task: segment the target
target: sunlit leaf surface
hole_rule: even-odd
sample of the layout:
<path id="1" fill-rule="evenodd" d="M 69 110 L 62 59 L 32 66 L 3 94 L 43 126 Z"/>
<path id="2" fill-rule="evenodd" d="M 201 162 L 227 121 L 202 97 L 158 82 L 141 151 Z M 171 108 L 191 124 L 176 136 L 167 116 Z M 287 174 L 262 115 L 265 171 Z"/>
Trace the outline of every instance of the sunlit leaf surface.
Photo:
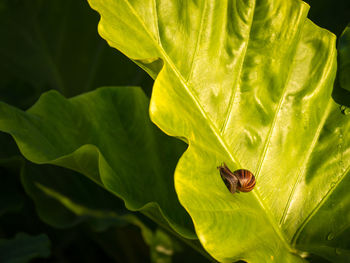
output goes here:
<path id="1" fill-rule="evenodd" d="M 89 0 L 92 7 L 100 13 L 99 31 L 112 47 L 119 49 L 146 70 L 155 80 L 150 108 L 151 120 L 168 134 L 188 141 L 189 147 L 178 163 L 175 173 L 175 187 L 180 201 L 192 217 L 198 237 L 209 253 L 218 260 L 225 262 L 241 259 L 251 262 L 301 262 L 308 252 L 315 253 L 335 262 L 346 262 L 349 257 L 349 239 L 350 197 L 345 191 L 349 186 L 349 120 L 332 100 L 331 93 L 336 71 L 335 35 L 318 27 L 306 18 L 309 7 L 301 1 L 267 0 L 192 1 L 138 0 Z M 253 171 L 257 180 L 256 187 L 251 193 L 230 194 L 221 179 L 216 167 L 225 161 L 232 170 L 243 168 Z"/>
<path id="2" fill-rule="evenodd" d="M 339 52 L 339 79 L 340 85 L 341 87 L 350 91 L 350 23 L 345 29 L 341 36 L 340 36 L 338 48 Z"/>

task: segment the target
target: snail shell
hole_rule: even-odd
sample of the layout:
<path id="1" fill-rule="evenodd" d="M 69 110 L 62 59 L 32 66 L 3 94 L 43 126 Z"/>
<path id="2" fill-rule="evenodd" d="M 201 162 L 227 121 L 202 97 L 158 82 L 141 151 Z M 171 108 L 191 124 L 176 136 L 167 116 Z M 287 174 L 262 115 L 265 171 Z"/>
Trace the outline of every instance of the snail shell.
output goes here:
<path id="1" fill-rule="evenodd" d="M 224 164 L 218 167 L 222 179 L 227 187 L 231 193 L 240 192 L 250 192 L 254 187 L 256 182 L 255 179 L 254 175 L 249 170 L 241 169 L 237 170 L 232 173 L 225 163 Z"/>

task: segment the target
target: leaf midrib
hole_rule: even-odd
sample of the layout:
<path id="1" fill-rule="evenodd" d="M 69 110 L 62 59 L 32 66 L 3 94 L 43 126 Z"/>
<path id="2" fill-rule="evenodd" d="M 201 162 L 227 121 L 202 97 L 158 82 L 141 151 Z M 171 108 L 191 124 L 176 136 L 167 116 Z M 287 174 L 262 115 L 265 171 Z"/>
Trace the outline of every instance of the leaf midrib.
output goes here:
<path id="1" fill-rule="evenodd" d="M 168 56 L 162 46 L 160 39 L 159 38 L 159 42 L 154 39 L 153 34 L 149 31 L 144 22 L 139 16 L 136 11 L 133 7 L 128 0 L 123 0 L 127 5 L 136 18 L 140 23 L 146 32 L 155 43 L 155 47 L 160 53 L 165 61 L 170 67 L 178 78 L 185 89 L 199 110 L 203 117 L 203 118 L 207 120 L 210 128 L 232 161 L 236 163 L 240 167 L 240 163 L 237 158 L 234 157 L 229 150 L 225 141 L 220 135 L 210 118 L 208 117 L 196 96 L 193 94 L 184 78 L 170 58 Z M 281 240 L 289 252 L 290 251 L 294 251 L 284 237 L 280 229 L 276 224 L 270 212 L 266 209 L 261 197 L 256 189 L 251 193 L 253 193 L 258 202 L 262 208 L 271 224 L 272 227 L 277 235 Z M 159 27 L 157 22 L 157 31 Z"/>

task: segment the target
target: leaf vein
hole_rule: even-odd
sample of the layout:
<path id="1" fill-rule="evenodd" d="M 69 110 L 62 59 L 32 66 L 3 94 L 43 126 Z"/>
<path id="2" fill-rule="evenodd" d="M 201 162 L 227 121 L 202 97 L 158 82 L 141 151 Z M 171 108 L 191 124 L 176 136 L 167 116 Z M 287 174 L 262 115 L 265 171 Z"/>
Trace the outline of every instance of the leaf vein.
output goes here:
<path id="1" fill-rule="evenodd" d="M 297 177 L 295 181 L 287 202 L 280 220 L 280 224 L 282 224 L 286 217 L 293 196 L 296 189 L 296 187 L 302 176 L 303 172 L 304 171 L 305 171 L 307 161 L 308 161 L 314 149 L 320 135 L 325 122 L 327 117 L 328 116 L 330 111 L 331 102 L 329 99 L 325 112 L 319 125 L 317 129 L 311 145 L 305 157 L 303 164 L 302 164 L 299 172 Z"/>
<path id="2" fill-rule="evenodd" d="M 190 71 L 187 80 L 188 82 L 191 78 L 193 73 L 194 67 L 193 69 L 194 63 L 194 62 L 196 55 L 198 51 L 199 46 L 199 42 L 203 29 L 204 14 L 206 13 L 207 3 L 207 1 L 205 1 L 204 4 L 202 11 L 200 26 L 196 41 L 195 49 L 193 53 L 192 60 L 191 59 Z"/>
<path id="3" fill-rule="evenodd" d="M 242 77 L 243 67 L 245 63 L 246 59 L 247 52 L 249 44 L 249 41 L 251 37 L 251 33 L 253 25 L 254 20 L 254 16 L 256 4 L 254 0 L 254 4 L 250 20 L 249 31 L 247 35 L 247 39 L 245 39 L 246 43 L 243 53 L 242 63 L 240 65 L 238 76 L 239 82 L 236 86 L 230 97 L 228 108 L 225 115 L 225 119 L 220 130 L 221 134 L 225 132 L 229 118 L 230 114 L 232 111 L 234 99 L 236 92 L 242 81 Z"/>

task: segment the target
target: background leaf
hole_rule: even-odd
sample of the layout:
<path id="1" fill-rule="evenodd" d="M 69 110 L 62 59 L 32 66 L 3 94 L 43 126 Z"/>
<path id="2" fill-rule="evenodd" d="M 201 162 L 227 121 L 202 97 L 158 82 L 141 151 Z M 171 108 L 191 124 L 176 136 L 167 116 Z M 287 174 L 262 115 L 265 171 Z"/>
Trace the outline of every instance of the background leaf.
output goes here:
<path id="1" fill-rule="evenodd" d="M 0 239 L 0 261 L 4 263 L 23 263 L 28 262 L 32 259 L 38 257 L 48 257 L 50 253 L 50 242 L 47 236 L 43 234 L 36 236 L 31 236 L 24 233 L 17 234 L 13 239 L 9 240 Z"/>
<path id="2" fill-rule="evenodd" d="M 27 163 L 23 169 L 21 176 L 23 185 L 26 191 L 31 197 L 35 203 L 38 214 L 43 221 L 53 226 L 61 228 L 66 227 L 71 227 L 83 221 L 87 221 L 94 228 L 100 231 L 114 225 L 119 225 L 124 226 L 130 222 L 124 216 L 129 214 L 120 200 L 82 175 L 72 171 L 47 165 L 35 165 Z"/>
<path id="3" fill-rule="evenodd" d="M 345 262 L 350 241 L 342 235 L 348 230 L 349 212 L 348 199 L 340 189 L 349 185 L 347 178 L 349 163 L 349 122 L 332 100 L 331 93 L 336 71 L 335 36 L 319 28 L 306 18 L 308 6 L 299 1 L 229 1 L 224 4 L 189 1 L 185 7 L 177 3 L 165 1 L 90 1 L 91 6 L 101 14 L 99 32 L 111 45 L 126 54 L 156 79 L 153 91 L 150 110 L 152 120 L 168 134 L 186 139 L 190 146 L 180 160 L 175 173 L 175 185 L 180 201 L 190 214 L 194 222 L 197 234 L 203 245 L 212 256 L 223 262 L 242 259 L 252 262 L 271 261 L 282 262 L 300 262 L 306 254 L 301 251 L 317 253 L 338 262 Z M 225 161 L 232 170 L 243 168 L 253 171 L 257 178 L 257 187 L 252 193 L 231 195 L 221 180 L 216 167 Z M 337 215 L 331 222 L 328 202 L 332 203 L 332 211 Z M 334 233 L 334 238 L 327 238 L 326 229 Z M 326 246 L 326 250 L 312 248 Z M 329 222 L 327 228 L 319 227 Z"/>
<path id="4" fill-rule="evenodd" d="M 135 65 L 118 52 L 113 51 L 101 40 L 96 31 L 97 16 L 84 1 L 65 1 L 55 0 L 51 1 L 33 0 L 26 1 L 20 0 L 9 1 L 5 0 L 0 3 L 0 32 L 5 38 L 0 44 L 0 57 L 2 62 L 0 66 L 0 99 L 21 108 L 26 108 L 34 103 L 43 91 L 50 89 L 62 90 L 68 97 L 95 88 L 98 84 L 122 83 L 133 82 L 137 84 L 144 84 L 145 91 L 149 89 L 149 78 Z M 39 213 L 44 221 L 53 225 L 63 227 L 71 226 L 87 219 L 84 215 L 77 216 L 72 214 L 64 207 L 34 186 L 34 182 L 44 184 L 50 182 L 51 190 L 63 190 L 58 188 L 64 184 L 77 186 L 80 176 L 74 172 L 50 166 L 37 166 L 27 163 L 26 172 L 22 173 L 22 178 L 25 182 L 24 185 L 36 203 Z M 18 194 L 22 191 L 18 175 L 24 164 L 16 145 L 9 135 L 0 133 L 0 157 L 3 191 L 1 191 L 4 210 L 18 211 L 25 197 Z M 96 195 L 103 196 L 108 200 L 108 194 L 105 190 L 96 191 L 98 187 L 84 178 L 78 183 L 80 189 L 87 188 Z M 65 198 L 77 199 L 82 192 L 73 194 L 66 187 L 64 194 Z M 114 201 L 118 201 L 117 197 L 113 197 Z M 80 45 L 83 40 L 85 45 Z"/>
<path id="5" fill-rule="evenodd" d="M 95 92 L 79 96 L 69 101 L 55 92 L 46 93 L 37 104 L 25 113 L 2 103 L 0 113 L 0 129 L 11 134 L 16 141 L 23 155 L 30 160 L 37 163 L 50 163 L 69 168 L 84 174 L 94 181 L 123 199 L 128 209 L 135 210 L 153 210 L 153 215 L 157 215 L 158 207 L 165 219 L 174 229 L 186 237 L 195 238 L 190 219 L 177 200 L 171 176 L 179 153 L 184 150 L 184 145 L 166 136 L 150 123 L 147 116 L 148 100 L 139 88 L 126 87 L 128 88 L 102 88 Z"/>

